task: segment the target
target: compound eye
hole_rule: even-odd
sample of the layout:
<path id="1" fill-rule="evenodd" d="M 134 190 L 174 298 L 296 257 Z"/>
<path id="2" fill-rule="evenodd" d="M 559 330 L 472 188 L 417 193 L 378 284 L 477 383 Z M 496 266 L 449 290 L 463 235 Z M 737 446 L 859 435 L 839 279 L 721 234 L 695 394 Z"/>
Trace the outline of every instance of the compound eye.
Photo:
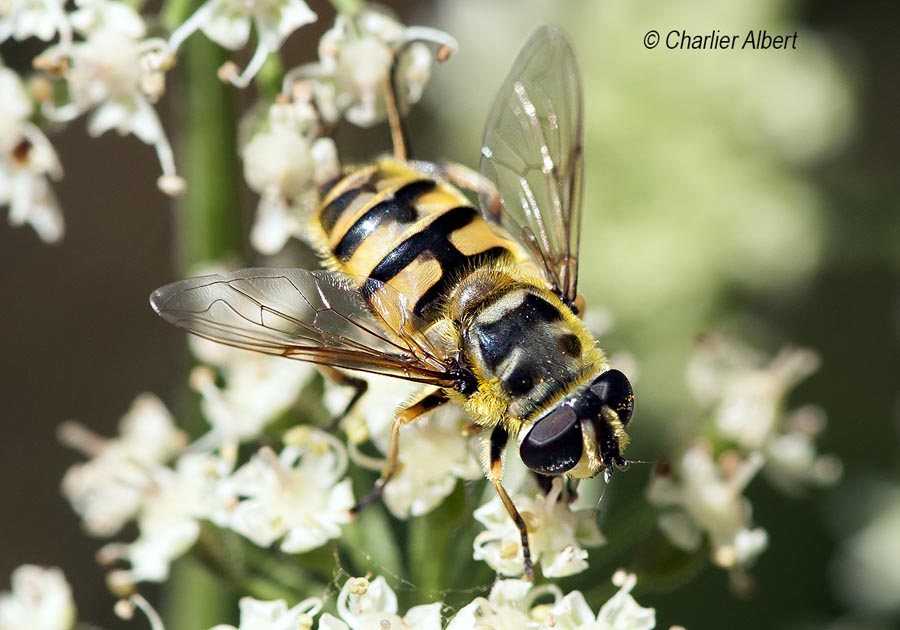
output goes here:
<path id="1" fill-rule="evenodd" d="M 589 388 L 603 403 L 615 411 L 623 425 L 627 426 L 632 417 L 634 408 L 634 396 L 632 387 L 626 376 L 618 370 L 611 369 L 598 376 L 592 383 Z"/>
<path id="2" fill-rule="evenodd" d="M 579 420 L 572 407 L 561 405 L 538 420 L 524 438 L 520 447 L 520 456 L 527 467 L 536 472 L 549 475 L 563 473 L 573 468 L 581 458 L 583 450 L 582 432 Z"/>

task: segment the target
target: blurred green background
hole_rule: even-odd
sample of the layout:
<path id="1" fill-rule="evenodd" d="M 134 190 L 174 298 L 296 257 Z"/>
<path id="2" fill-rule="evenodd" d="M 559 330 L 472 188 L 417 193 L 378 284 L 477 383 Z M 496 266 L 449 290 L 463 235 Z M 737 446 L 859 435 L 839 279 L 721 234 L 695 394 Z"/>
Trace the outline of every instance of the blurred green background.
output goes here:
<path id="1" fill-rule="evenodd" d="M 898 414 L 900 387 L 900 49 L 900 4 L 886 0 L 857 2 L 583 0 L 567 2 L 449 0 L 425 3 L 390 3 L 407 23 L 427 24 L 453 33 L 462 42 L 459 56 L 435 70 L 424 101 L 409 120 L 417 158 L 449 158 L 475 166 L 483 123 L 491 98 L 524 38 L 538 23 L 555 22 L 571 33 L 584 74 L 587 128 L 585 206 L 581 284 L 590 304 L 608 309 L 615 323 L 603 346 L 632 355 L 639 369 L 637 413 L 630 456 L 650 460 L 665 456 L 689 428 L 691 402 L 684 384 L 684 366 L 697 333 L 723 329 L 770 353 L 788 342 L 816 349 L 823 367 L 795 391 L 791 402 L 824 406 L 829 420 L 820 451 L 841 456 L 846 472 L 837 488 L 788 499 L 758 479 L 749 489 L 756 524 L 768 530 L 771 544 L 754 569 L 755 591 L 744 600 L 731 595 L 726 574 L 712 567 L 672 593 L 639 593 L 641 604 L 656 606 L 661 629 L 677 623 L 690 628 L 899 628 L 897 609 L 877 608 L 852 594 L 840 577 L 865 585 L 865 579 L 838 562 L 844 542 L 883 509 L 872 487 L 900 493 Z M 6 306 L 0 344 L 4 410 L 0 462 L 0 576 L 27 562 L 62 566 L 73 584 L 82 619 L 113 626 L 110 598 L 91 556 L 101 542 L 86 539 L 57 489 L 64 470 L 78 458 L 55 443 L 55 428 L 64 419 L 75 418 L 108 435 L 137 393 L 149 389 L 171 400 L 182 382 L 181 337 L 156 320 L 145 302 L 151 290 L 173 278 L 169 203 L 154 187 L 157 167 L 150 149 L 131 138 L 88 139 L 80 122 L 52 136 L 67 175 L 57 188 L 67 223 L 66 241 L 56 247 L 45 246 L 27 229 L 0 229 L 0 285 Z M 771 33 L 797 33 L 797 50 L 648 50 L 642 41 L 647 30 L 732 33 L 765 28 Z M 338 139 L 345 161 L 366 159 L 389 147 L 385 129 L 362 131 L 343 127 Z M 317 38 L 332 20 L 327 5 L 310 2 L 321 22 L 292 36 L 284 55 L 289 65 L 313 59 Z M 38 47 L 7 42 L 0 52 L 13 67 L 25 67 Z M 180 116 L 176 69 L 172 88 L 161 106 L 168 130 L 176 130 Z M 640 492 L 650 469 L 636 467 L 625 486 Z M 900 560 L 900 531 L 883 561 Z M 245 192 L 248 226 L 257 200 Z M 253 94 L 240 94 L 235 105 L 245 109 Z"/>

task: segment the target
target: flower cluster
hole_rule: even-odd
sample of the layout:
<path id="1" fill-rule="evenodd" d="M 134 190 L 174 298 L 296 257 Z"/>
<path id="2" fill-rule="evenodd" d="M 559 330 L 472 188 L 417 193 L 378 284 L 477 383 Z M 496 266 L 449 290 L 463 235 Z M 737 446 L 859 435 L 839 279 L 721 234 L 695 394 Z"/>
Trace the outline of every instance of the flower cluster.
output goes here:
<path id="1" fill-rule="evenodd" d="M 42 240 L 55 243 L 63 236 L 64 226 L 61 211 L 48 179 L 60 179 L 63 173 L 58 157 L 46 137 L 37 126 L 29 121 L 33 108 L 31 99 L 17 74 L 7 68 L 0 66 L 0 206 L 9 206 L 8 223 L 18 226 L 26 223 L 32 226 Z"/>
<path id="2" fill-rule="evenodd" d="M 247 45 L 253 29 L 257 48 L 243 72 L 230 61 L 218 70 L 221 79 L 241 88 L 248 86 L 270 55 L 276 54 L 292 33 L 318 18 L 303 0 L 262 0 L 251 2 L 208 0 L 164 37 L 148 37 L 147 21 L 132 5 L 116 0 L 77 0 L 70 10 L 54 0 L 45 2 L 12 1 L 0 15 L 0 41 L 33 37 L 52 44 L 33 60 L 35 68 L 44 74 L 33 97 L 40 102 L 40 114 L 50 123 L 67 123 L 88 113 L 87 130 L 92 137 L 114 130 L 121 135 L 132 134 L 156 150 L 162 173 L 157 182 L 163 193 L 181 195 L 187 184 L 177 172 L 174 152 L 154 106 L 164 93 L 167 73 L 174 67 L 183 43 L 198 30 L 219 45 L 234 51 Z M 321 132 L 343 118 L 359 126 L 371 126 L 386 119 L 388 91 L 393 94 L 401 111 L 419 100 L 430 73 L 433 54 L 426 43 L 436 46 L 441 60 L 457 48 L 454 39 L 444 33 L 426 27 L 406 27 L 382 10 L 363 8 L 352 14 L 338 13 L 335 23 L 319 42 L 320 61 L 301 65 L 285 73 L 283 90 L 276 103 L 263 103 L 250 112 L 266 111 L 265 116 L 252 116 L 254 131 L 242 148 L 246 182 L 261 198 L 251 242 L 259 252 L 276 254 L 290 237 L 301 236 L 303 211 L 315 202 L 317 186 L 340 172 L 334 143 Z M 0 66 L 0 158 L 0 205 L 10 205 L 9 221 L 15 225 L 30 223 L 45 242 L 58 241 L 64 232 L 61 213 L 47 179 L 60 179 L 63 169 L 45 136 L 30 121 L 34 107 L 17 74 Z"/>
<path id="3" fill-rule="evenodd" d="M 0 628 L 7 630 L 71 630 L 75 624 L 76 612 L 71 589 L 59 568 L 46 568 L 33 565 L 24 565 L 17 568 L 11 576 L 11 592 L 0 592 Z"/>
<path id="4" fill-rule="evenodd" d="M 440 504 L 454 489 L 458 479 L 471 480 L 484 478 L 478 458 L 479 445 L 476 440 L 465 435 L 469 421 L 461 410 L 453 406 L 448 406 L 409 426 L 400 433 L 400 471 L 385 488 L 384 501 L 391 513 L 398 518 L 425 515 Z M 384 464 L 383 455 L 388 451 L 391 426 L 398 403 L 415 395 L 419 389 L 417 385 L 386 377 L 370 376 L 366 393 L 343 420 L 343 425 L 348 438 L 351 459 L 361 467 L 380 471 Z M 325 394 L 325 402 L 334 415 L 339 415 L 349 402 L 349 393 L 346 388 L 328 385 Z M 383 456 L 376 458 L 363 454 L 359 446 L 370 441 Z"/>
<path id="5" fill-rule="evenodd" d="M 318 200 L 317 191 L 322 184 L 338 175 L 339 169 L 336 147 L 331 137 L 317 137 L 321 129 L 318 115 L 311 101 L 311 93 L 301 85 L 297 85 L 290 95 L 271 105 L 260 120 L 250 120 L 245 124 L 255 126 L 255 131 L 242 148 L 245 180 L 251 189 L 261 196 L 251 234 L 251 243 L 257 251 L 266 254 L 274 254 L 281 250 L 290 237 L 301 237 L 307 228 L 302 218 L 309 215 Z"/>
<path id="6" fill-rule="evenodd" d="M 535 587 L 530 583 L 517 580 L 497 580 L 487 597 L 478 597 L 447 618 L 442 613 L 444 607 L 441 602 L 414 606 L 401 616 L 396 593 L 382 576 L 350 578 L 344 582 L 336 602 L 337 616 L 327 612 L 315 619 L 323 607 L 322 599 L 312 598 L 303 601 L 290 608 L 283 600 L 263 601 L 247 597 L 240 599 L 240 625 L 217 625 L 209 630 L 305 629 L 328 630 L 382 630 L 390 628 L 414 628 L 418 630 L 550 630 L 564 628 L 583 630 L 653 630 L 656 626 L 655 609 L 640 606 L 631 594 L 637 582 L 636 576 L 620 570 L 614 574 L 612 582 L 619 589 L 595 614 L 580 591 L 565 594 L 555 585 Z M 155 630 L 164 630 L 156 614 L 143 599 L 138 597 L 123 608 L 130 618 L 135 606 L 143 609 Z"/>
<path id="7" fill-rule="evenodd" d="M 225 48 L 235 50 L 244 47 L 249 41 L 251 22 L 256 30 L 257 47 L 248 67 L 240 74 L 231 63 L 220 69 L 220 77 L 239 87 L 246 87 L 261 68 L 269 54 L 277 52 L 288 36 L 298 28 L 316 21 L 317 15 L 301 0 L 260 0 L 252 2 L 237 2 L 233 0 L 208 0 L 200 8 L 174 31 L 168 41 L 168 46 L 173 56 L 187 38 L 199 29 L 211 40 Z"/>
<path id="8" fill-rule="evenodd" d="M 200 534 L 203 521 L 236 532 L 254 544 L 265 547 L 277 542 L 286 553 L 301 553 L 318 547 L 341 534 L 341 525 L 348 523 L 354 501 L 349 480 L 345 478 L 347 459 L 345 447 L 330 434 L 307 427 L 286 433 L 281 454 L 264 446 L 244 464 L 238 466 L 236 433 L 223 425 L 216 427 L 231 438 L 211 441 L 209 435 L 188 446 L 183 433 L 176 428 L 170 414 L 156 397 L 146 394 L 139 397 L 121 423 L 119 438 L 103 439 L 74 423 L 68 423 L 61 431 L 62 440 L 92 457 L 87 462 L 73 466 L 64 477 L 63 491 L 83 519 L 86 532 L 99 536 L 113 536 L 128 522 L 135 521 L 140 535 L 131 543 L 112 543 L 102 547 L 99 556 L 103 564 L 128 563 L 128 569 L 113 570 L 109 582 L 121 590 L 141 581 L 162 581 L 168 577 L 170 563 L 193 546 Z M 242 407 L 225 408 L 224 402 L 215 411 L 233 417 Z M 278 408 L 270 408 L 270 421 Z M 294 397 L 300 389 L 296 384 L 293 390 Z"/>
<path id="9" fill-rule="evenodd" d="M 779 487 L 795 493 L 808 484 L 826 485 L 837 480 L 841 471 L 840 462 L 833 456 L 816 454 L 813 439 L 824 427 L 824 413 L 810 406 L 788 411 L 786 398 L 790 389 L 816 369 L 819 359 L 809 350 L 787 348 L 769 361 L 730 338 L 720 335 L 709 335 L 699 341 L 696 355 L 688 370 L 688 381 L 710 422 L 709 434 L 694 440 L 672 467 L 659 467 L 648 489 L 648 499 L 665 510 L 658 524 L 672 543 L 691 552 L 699 548 L 706 534 L 711 546 L 713 562 L 722 567 L 735 568 L 748 566 L 767 546 L 766 530 L 751 527 L 752 508 L 742 492 L 761 469 Z"/>
<path id="10" fill-rule="evenodd" d="M 250 441 L 259 437 L 267 424 L 287 410 L 314 373 L 314 368 L 308 364 L 283 360 L 222 345 L 194 336 L 189 342 L 194 355 L 202 364 L 192 371 L 189 379 L 192 388 L 200 394 L 203 414 L 210 426 L 210 432 L 198 439 L 198 445 L 205 449 L 213 449 L 225 445 Z"/>
<path id="11" fill-rule="evenodd" d="M 172 149 L 153 104 L 161 97 L 165 89 L 164 67 L 160 67 L 156 60 L 166 57 L 165 40 L 146 37 L 147 29 L 143 17 L 128 5 L 112 0 L 80 0 L 75 11 L 66 15 L 72 30 L 81 37 L 75 41 L 62 40 L 44 51 L 34 62 L 35 67 L 62 78 L 68 97 L 66 102 L 59 104 L 49 94 L 42 104 L 42 112 L 50 121 L 64 123 L 92 111 L 87 124 L 88 133 L 96 137 L 112 129 L 121 135 L 132 134 L 155 149 L 163 172 L 157 183 L 162 191 L 172 195 L 181 194 L 185 184 L 177 173 Z"/>
<path id="12" fill-rule="evenodd" d="M 396 89 L 397 107 L 403 110 L 419 100 L 430 73 L 432 54 L 425 42 L 438 46 L 441 59 L 456 49 L 455 40 L 440 31 L 422 27 L 405 27 L 386 13 L 373 9 L 366 9 L 354 15 L 338 14 L 334 26 L 322 38 L 319 46 L 320 62 L 298 66 L 286 73 L 280 95 L 274 104 L 264 106 L 264 116 L 251 114 L 244 126 L 254 130 L 242 148 L 245 179 L 252 190 L 261 195 L 250 243 L 262 254 L 276 254 L 290 238 L 303 238 L 307 231 L 305 221 L 318 199 L 317 191 L 322 184 L 334 178 L 340 169 L 334 142 L 321 134 L 343 118 L 358 126 L 368 127 L 387 119 L 387 93 Z M 244 75 L 256 71 L 253 59 L 244 74 L 233 81 L 238 85 L 245 83 Z M 221 3 L 212 0 L 204 7 Z"/>
<path id="13" fill-rule="evenodd" d="M 357 126 L 368 127 L 384 120 L 387 116 L 386 95 L 388 89 L 396 88 L 399 107 L 403 109 L 419 100 L 430 73 L 432 58 L 425 41 L 439 46 L 439 56 L 442 60 L 457 48 L 456 41 L 446 33 L 425 27 L 405 27 L 384 12 L 373 10 L 366 10 L 355 16 L 339 15 L 333 28 L 324 35 L 319 44 L 320 62 L 300 67 L 288 74 L 288 82 L 305 78 L 311 80 L 317 106 L 325 122 L 332 123 L 343 117 Z M 397 86 L 389 86 L 390 72 L 396 72 Z"/>
<path id="14" fill-rule="evenodd" d="M 564 481 L 563 477 L 555 477 L 546 496 L 531 486 L 530 492 L 514 495 L 514 501 L 529 529 L 529 540 L 533 562 L 541 565 L 545 577 L 563 577 L 584 571 L 588 567 L 586 547 L 598 546 L 605 542 L 598 526 L 596 510 L 585 508 L 574 510 L 562 496 Z M 474 517 L 487 528 L 477 536 L 474 541 L 475 559 L 483 560 L 501 575 L 512 576 L 523 575 L 524 562 L 519 531 L 508 515 L 499 498 L 495 498 L 474 512 Z"/>

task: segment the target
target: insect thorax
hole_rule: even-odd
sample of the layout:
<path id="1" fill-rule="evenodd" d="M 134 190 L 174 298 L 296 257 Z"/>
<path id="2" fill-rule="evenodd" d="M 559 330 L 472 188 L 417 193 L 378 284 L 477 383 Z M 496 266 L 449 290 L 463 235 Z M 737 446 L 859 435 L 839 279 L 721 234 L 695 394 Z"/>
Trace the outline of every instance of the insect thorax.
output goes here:
<path id="1" fill-rule="evenodd" d="M 506 420 L 513 430 L 538 416 L 578 387 L 585 381 L 606 368 L 605 358 L 582 323 L 553 293 L 535 284 L 512 280 L 500 282 L 494 290 L 485 292 L 476 274 L 470 281 L 462 284 L 457 292 L 462 313 L 455 313 L 460 322 L 462 354 L 489 391 L 490 396 L 502 399 L 506 405 Z M 477 285 L 474 289 L 466 284 Z"/>

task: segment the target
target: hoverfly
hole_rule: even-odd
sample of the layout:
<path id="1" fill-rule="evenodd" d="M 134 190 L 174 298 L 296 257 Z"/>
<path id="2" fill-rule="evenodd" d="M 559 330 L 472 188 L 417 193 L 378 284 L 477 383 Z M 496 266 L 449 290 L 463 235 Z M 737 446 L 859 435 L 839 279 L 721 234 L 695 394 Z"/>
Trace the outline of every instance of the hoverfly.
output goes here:
<path id="1" fill-rule="evenodd" d="M 396 412 L 386 464 L 376 487 L 353 510 L 377 499 L 398 468 L 398 438 L 402 427 L 447 402 L 460 405 L 483 431 L 485 472 L 521 533 L 527 579 L 533 576 L 526 525 L 502 484 L 504 450 L 510 438 L 517 439 L 522 462 L 538 475 L 587 478 L 629 466 L 623 454 L 635 399 L 627 376 L 612 368 L 581 319 L 577 279 L 582 187 L 582 94 L 579 70 L 573 49 L 559 29 L 545 25 L 532 34 L 514 63 L 493 104 L 485 130 L 479 174 L 459 166 L 407 160 L 395 109 L 391 118 L 396 155 L 348 169 L 326 189 L 308 227 L 328 270 L 258 268 L 185 280 L 156 290 L 150 304 L 164 319 L 196 335 L 241 348 L 332 367 L 391 376 L 424 384 L 422 395 Z M 481 210 L 472 207 L 459 188 L 478 192 Z"/>

